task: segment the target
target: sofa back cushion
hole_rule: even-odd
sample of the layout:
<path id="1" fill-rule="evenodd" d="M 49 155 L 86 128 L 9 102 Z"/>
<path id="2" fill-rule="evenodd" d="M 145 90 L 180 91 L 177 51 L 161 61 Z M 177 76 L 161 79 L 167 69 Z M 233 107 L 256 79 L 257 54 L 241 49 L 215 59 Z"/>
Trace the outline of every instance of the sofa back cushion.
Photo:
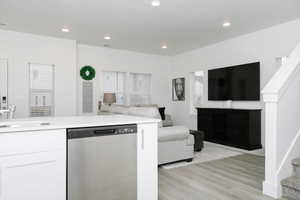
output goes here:
<path id="1" fill-rule="evenodd" d="M 159 112 L 158 107 L 149 106 L 145 107 L 127 106 L 123 105 L 113 104 L 111 106 L 103 105 L 101 106 L 101 110 L 102 112 L 106 112 L 118 114 L 131 115 L 136 116 L 147 117 L 152 118 L 161 119 L 160 113 Z M 161 127 L 162 127 L 162 122 L 160 122 L 158 126 Z"/>
<path id="2" fill-rule="evenodd" d="M 134 107 L 130 107 L 129 110 L 128 114 L 130 115 L 146 117 L 152 118 L 161 119 L 161 117 L 157 107 L 138 107 L 132 106 Z M 160 128 L 162 127 L 162 123 L 161 121 L 158 125 L 159 129 Z"/>
<path id="3" fill-rule="evenodd" d="M 111 110 L 110 112 L 118 114 L 126 114 L 124 115 L 128 114 L 130 108 L 127 106 L 114 104 L 111 106 Z"/>
<path id="4" fill-rule="evenodd" d="M 128 114 L 131 115 L 147 117 L 151 118 L 155 118 L 160 119 L 160 115 L 158 110 L 157 107 L 130 107 Z"/>
<path id="5" fill-rule="evenodd" d="M 110 112 L 111 108 L 112 107 L 106 104 L 102 104 L 100 110 L 102 112 Z"/>
<path id="6" fill-rule="evenodd" d="M 133 106 L 138 107 L 154 107 L 158 108 L 158 105 L 156 104 L 137 104 Z"/>
<path id="7" fill-rule="evenodd" d="M 130 108 L 129 106 L 114 104 L 110 105 L 112 106 L 106 105 L 105 104 L 101 106 L 101 111 L 104 112 L 109 112 L 119 114 L 128 114 L 128 112 Z"/>

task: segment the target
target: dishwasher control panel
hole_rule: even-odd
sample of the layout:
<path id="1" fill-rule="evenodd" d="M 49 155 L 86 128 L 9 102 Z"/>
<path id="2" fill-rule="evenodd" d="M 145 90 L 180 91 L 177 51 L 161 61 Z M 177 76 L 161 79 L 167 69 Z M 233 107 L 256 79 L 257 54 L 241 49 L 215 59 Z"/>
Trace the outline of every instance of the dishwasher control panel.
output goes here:
<path id="1" fill-rule="evenodd" d="M 125 134 L 136 133 L 137 131 L 137 129 L 135 128 L 118 128 L 120 129 L 116 129 L 115 134 Z"/>
<path id="2" fill-rule="evenodd" d="M 135 124 L 128 124 L 130 125 L 125 125 L 107 126 L 93 127 L 73 128 L 67 129 L 67 135 L 68 139 L 72 139 L 89 137 L 93 137 L 104 136 L 115 135 L 134 134 L 138 133 L 137 132 L 137 125 Z"/>

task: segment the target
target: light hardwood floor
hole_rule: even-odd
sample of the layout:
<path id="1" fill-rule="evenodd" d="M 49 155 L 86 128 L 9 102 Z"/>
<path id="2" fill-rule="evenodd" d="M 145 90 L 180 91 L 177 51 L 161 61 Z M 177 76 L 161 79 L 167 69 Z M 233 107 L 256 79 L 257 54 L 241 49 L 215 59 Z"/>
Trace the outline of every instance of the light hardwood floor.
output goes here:
<path id="1" fill-rule="evenodd" d="M 273 199 L 262 194 L 262 184 L 264 177 L 264 157 L 247 154 L 240 155 L 217 160 L 171 169 L 167 169 L 159 168 L 159 200 L 273 200 Z"/>

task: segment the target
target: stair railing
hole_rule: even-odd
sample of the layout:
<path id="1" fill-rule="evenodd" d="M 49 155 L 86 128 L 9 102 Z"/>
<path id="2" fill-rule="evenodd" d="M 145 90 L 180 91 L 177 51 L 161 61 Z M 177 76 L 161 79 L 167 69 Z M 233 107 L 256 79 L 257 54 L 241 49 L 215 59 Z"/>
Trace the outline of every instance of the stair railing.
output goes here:
<path id="1" fill-rule="evenodd" d="M 300 136 L 298 141 L 298 135 L 300 128 L 299 118 L 300 114 L 300 55 L 300 43 L 297 46 L 288 57 L 284 59 L 281 66 L 262 91 L 263 97 L 265 104 L 265 179 L 263 186 L 263 193 L 278 199 L 281 195 L 281 191 L 280 180 L 289 172 L 284 172 L 281 170 L 286 170 L 287 163 L 290 164 L 291 155 L 293 154 L 296 148 L 291 147 L 299 142 L 300 144 Z"/>

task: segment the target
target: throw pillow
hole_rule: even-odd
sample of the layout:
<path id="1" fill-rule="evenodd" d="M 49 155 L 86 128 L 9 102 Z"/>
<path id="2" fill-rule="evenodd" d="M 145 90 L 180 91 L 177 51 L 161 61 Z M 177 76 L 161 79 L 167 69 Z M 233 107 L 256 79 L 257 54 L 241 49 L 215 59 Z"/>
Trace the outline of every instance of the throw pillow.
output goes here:
<path id="1" fill-rule="evenodd" d="M 159 107 L 158 109 L 162 120 L 165 120 L 165 107 Z"/>

